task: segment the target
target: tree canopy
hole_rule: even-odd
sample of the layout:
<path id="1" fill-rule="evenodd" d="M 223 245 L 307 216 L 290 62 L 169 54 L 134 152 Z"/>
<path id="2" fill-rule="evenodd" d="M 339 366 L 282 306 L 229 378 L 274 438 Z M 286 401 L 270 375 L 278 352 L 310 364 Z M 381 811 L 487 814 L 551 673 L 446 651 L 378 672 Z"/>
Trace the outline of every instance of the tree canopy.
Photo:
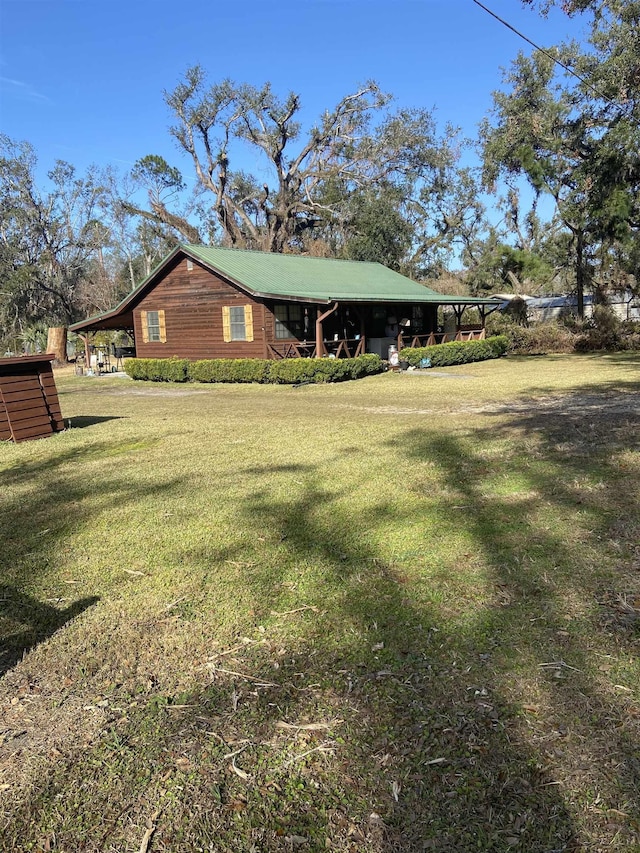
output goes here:
<path id="1" fill-rule="evenodd" d="M 579 310 L 582 314 L 584 291 L 593 284 L 603 286 L 614 257 L 621 273 L 636 273 L 634 248 L 640 223 L 640 64 L 640 2 L 574 0 L 562 5 L 569 14 L 590 13 L 590 37 L 586 48 L 572 42 L 530 55 L 520 54 L 505 77 L 507 91 L 495 93 L 493 115 L 486 119 L 481 129 L 484 181 L 487 188 L 494 188 L 501 177 L 509 184 L 524 176 L 537 195 L 545 194 L 553 198 L 557 217 L 570 237 L 568 248 L 573 267 Z M 554 3 L 537 3 L 544 13 Z"/>
<path id="2" fill-rule="evenodd" d="M 44 194 L 37 188 L 34 175 L 36 155 L 29 143 L 17 143 L 5 136 L 0 136 L 0 208 L 2 227 L 0 234 L 0 259 L 3 288 L 0 300 L 0 313 L 7 328 L 20 329 L 26 324 L 47 318 L 50 323 L 68 324 L 79 318 L 83 307 L 80 295 L 83 283 L 91 274 L 91 262 L 95 259 L 97 249 L 105 243 L 106 235 L 100 216 L 100 204 L 103 191 L 96 174 L 92 171 L 80 178 L 69 163 L 58 161 L 49 173 L 50 190 Z"/>
<path id="3" fill-rule="evenodd" d="M 211 83 L 201 65 L 192 66 L 174 88 L 163 93 L 180 159 L 172 164 L 156 153 L 142 154 L 131 171 L 123 175 L 105 163 L 79 176 L 71 163 L 54 162 L 45 188 L 36 185 L 36 153 L 28 143 L 0 137 L 0 321 L 5 342 L 11 334 L 37 340 L 43 324 L 67 324 L 86 314 L 108 309 L 141 280 L 178 240 L 278 252 L 298 252 L 380 262 L 422 281 L 455 272 L 456 285 L 471 292 L 575 290 L 580 305 L 589 289 L 603 297 L 609 288 L 638 287 L 640 206 L 640 0 L 522 0 L 544 16 L 554 5 L 588 23 L 588 39 L 583 43 L 562 43 L 517 55 L 474 142 L 461 140 L 455 128 L 439 125 L 432 110 L 396 106 L 374 81 L 365 82 L 309 122 L 301 93 L 277 94 L 269 83 L 259 86 L 225 80 Z M 479 166 L 468 164 L 475 143 Z M 534 195 L 532 204 L 525 203 L 525 183 Z M 551 217 L 541 199 L 552 201 Z"/>
<path id="4" fill-rule="evenodd" d="M 391 109 L 391 98 L 371 81 L 345 96 L 331 109 L 327 109 L 311 127 L 303 128 L 301 95 L 293 92 L 283 99 L 276 96 L 269 83 L 260 88 L 227 80 L 209 85 L 203 68 L 194 65 L 175 89 L 164 96 L 175 120 L 170 132 L 191 160 L 199 183 L 198 210 L 205 230 L 231 246 L 279 252 L 304 250 L 311 243 L 328 240 L 334 251 L 386 258 L 395 266 L 410 263 L 415 267 L 433 264 L 433 254 L 451 248 L 452 227 L 442 210 L 455 192 L 456 132 L 448 127 L 439 137 L 433 115 L 426 109 Z M 178 185 L 181 176 L 164 163 L 158 171 L 158 158 L 150 155 L 138 163 L 138 174 L 145 172 L 149 179 L 150 214 L 160 222 L 177 228 L 188 240 L 195 236 L 159 201 L 158 176 L 164 191 Z"/>

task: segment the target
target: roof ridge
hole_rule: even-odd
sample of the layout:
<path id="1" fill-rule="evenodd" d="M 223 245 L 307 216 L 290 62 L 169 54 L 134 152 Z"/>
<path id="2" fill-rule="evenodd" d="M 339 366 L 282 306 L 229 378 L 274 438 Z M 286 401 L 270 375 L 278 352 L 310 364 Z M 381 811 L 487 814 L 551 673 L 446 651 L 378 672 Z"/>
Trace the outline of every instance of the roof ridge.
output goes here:
<path id="1" fill-rule="evenodd" d="M 256 249 L 244 249 L 236 247 L 215 246 L 211 246 L 203 244 L 190 244 L 180 243 L 180 248 L 188 250 L 209 249 L 231 253 L 246 254 L 255 254 L 263 256 L 267 256 L 294 258 L 300 258 L 312 260 L 331 261 L 347 264 L 351 264 L 377 266 L 381 266 L 390 271 L 402 275 L 394 270 L 377 261 L 360 261 L 353 259 L 344 259 L 340 258 L 316 256 L 307 254 L 286 253 L 272 252 Z"/>

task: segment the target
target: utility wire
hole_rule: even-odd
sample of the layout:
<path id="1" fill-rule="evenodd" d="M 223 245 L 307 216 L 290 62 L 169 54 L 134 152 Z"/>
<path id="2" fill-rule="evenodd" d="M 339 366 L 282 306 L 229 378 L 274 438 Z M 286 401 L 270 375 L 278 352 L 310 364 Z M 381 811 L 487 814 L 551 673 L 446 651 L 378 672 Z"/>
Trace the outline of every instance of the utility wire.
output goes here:
<path id="1" fill-rule="evenodd" d="M 530 45 L 536 50 L 541 52 L 562 68 L 568 73 L 576 78 L 595 94 L 598 98 L 605 101 L 613 106 L 621 106 L 600 92 L 588 81 L 571 68 L 556 57 L 548 50 L 539 46 L 525 35 L 478 0 L 473 0 L 474 3 L 507 28 Z"/>

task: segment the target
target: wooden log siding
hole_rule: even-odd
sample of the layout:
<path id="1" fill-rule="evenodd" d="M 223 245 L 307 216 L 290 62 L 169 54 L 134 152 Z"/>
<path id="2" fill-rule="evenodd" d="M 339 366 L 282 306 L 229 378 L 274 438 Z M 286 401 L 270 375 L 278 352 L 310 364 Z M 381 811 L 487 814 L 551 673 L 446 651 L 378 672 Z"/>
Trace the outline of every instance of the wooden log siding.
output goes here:
<path id="1" fill-rule="evenodd" d="M 236 358 L 250 357 L 259 358 L 265 357 L 265 309 L 262 303 L 195 263 L 188 270 L 187 261 L 183 257 L 139 304 L 134 311 L 134 324 L 137 358 L 166 358 L 175 355 L 192 360 L 223 357 Z M 251 306 L 253 323 L 253 341 L 224 341 L 223 307 L 235 307 Z M 144 342 L 142 312 L 164 311 L 166 342 Z"/>
<path id="2" fill-rule="evenodd" d="M 0 359 L 0 440 L 12 440 L 16 442 L 50 436 L 53 432 L 61 431 L 64 427 L 51 365 L 53 354 L 20 358 Z"/>

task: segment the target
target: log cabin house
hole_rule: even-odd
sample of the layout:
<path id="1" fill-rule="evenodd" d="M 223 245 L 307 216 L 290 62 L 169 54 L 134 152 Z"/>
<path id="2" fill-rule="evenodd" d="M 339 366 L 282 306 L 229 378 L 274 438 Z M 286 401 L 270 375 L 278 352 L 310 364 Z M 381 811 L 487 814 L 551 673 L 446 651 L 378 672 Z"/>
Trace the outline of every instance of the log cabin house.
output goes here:
<path id="1" fill-rule="evenodd" d="M 389 346 L 420 346 L 447 340 L 483 338 L 485 317 L 499 307 L 499 300 L 442 295 L 377 263 L 349 261 L 195 245 L 179 245 L 115 309 L 72 325 L 70 330 L 83 335 L 100 330 L 126 330 L 134 340 L 136 357 L 157 358 L 176 356 L 191 359 L 228 358 L 349 357 L 372 351 L 386 358 Z M 467 327 L 460 325 L 465 308 L 477 308 L 478 323 Z M 446 329 L 439 328 L 439 308 L 449 309 L 451 321 Z"/>

